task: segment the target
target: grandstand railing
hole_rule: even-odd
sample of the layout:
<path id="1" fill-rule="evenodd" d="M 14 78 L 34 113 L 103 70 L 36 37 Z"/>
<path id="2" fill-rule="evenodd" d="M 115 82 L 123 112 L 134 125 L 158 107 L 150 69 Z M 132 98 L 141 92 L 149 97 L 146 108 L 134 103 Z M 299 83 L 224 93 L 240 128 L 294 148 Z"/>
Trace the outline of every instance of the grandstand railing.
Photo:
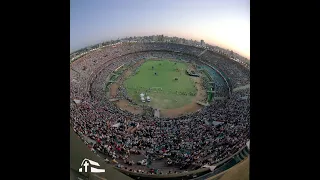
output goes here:
<path id="1" fill-rule="evenodd" d="M 201 176 L 210 172 L 210 169 L 208 168 L 202 168 L 192 171 L 184 173 L 173 174 L 161 175 L 157 175 L 145 174 L 128 171 L 121 169 L 117 168 L 119 171 L 129 176 L 134 178 L 139 177 L 140 180 L 147 180 L 151 179 L 155 180 L 166 179 L 178 180 L 185 179 L 191 179 L 195 177 L 196 176 Z"/>
<path id="2" fill-rule="evenodd" d="M 227 85 L 229 94 L 229 98 L 231 95 L 231 89 L 230 84 L 231 84 L 228 80 L 227 78 L 226 80 L 226 78 L 219 70 L 207 63 L 199 59 L 199 61 L 213 69 L 223 78 Z"/>
<path id="3" fill-rule="evenodd" d="M 212 177 L 231 168 L 232 167 L 245 159 L 249 154 L 249 149 L 247 145 L 246 145 L 243 147 L 234 154 L 228 158 L 227 158 L 224 160 L 215 165 L 216 167 L 214 170 L 214 171 L 208 173 L 193 179 L 194 180 L 204 180 L 210 177 Z M 244 153 L 244 159 L 237 159 L 238 155 L 246 150 L 248 153 Z"/>
<path id="4" fill-rule="evenodd" d="M 239 150 L 235 153 L 229 157 L 212 166 L 216 166 L 215 170 L 211 172 L 209 168 L 200 168 L 196 170 L 183 173 L 174 174 L 158 175 L 144 174 L 136 172 L 128 171 L 123 169 L 115 168 L 117 169 L 121 172 L 131 177 L 135 178 L 139 177 L 140 180 L 153 179 L 153 180 L 162 179 L 177 179 L 175 180 L 182 179 L 186 179 L 203 180 L 216 175 L 232 167 L 242 161 L 244 159 L 237 159 L 238 155 L 244 151 L 247 151 L 247 153 L 244 153 L 244 157 L 249 155 L 249 150 L 247 145 L 245 145 Z"/>
<path id="5" fill-rule="evenodd" d="M 203 71 L 209 79 L 211 81 L 213 81 L 213 78 L 206 69 L 202 69 L 201 71 Z"/>

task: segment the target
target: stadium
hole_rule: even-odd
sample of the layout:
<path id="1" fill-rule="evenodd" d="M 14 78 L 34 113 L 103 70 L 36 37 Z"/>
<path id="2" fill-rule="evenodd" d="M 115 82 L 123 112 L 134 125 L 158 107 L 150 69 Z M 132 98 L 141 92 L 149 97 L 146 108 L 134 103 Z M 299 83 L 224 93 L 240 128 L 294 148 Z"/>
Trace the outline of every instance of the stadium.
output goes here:
<path id="1" fill-rule="evenodd" d="M 179 41 L 161 36 L 125 38 L 120 40 L 101 43 L 78 51 L 70 55 L 70 124 L 72 130 L 88 149 L 111 168 L 116 170 L 134 179 L 217 179 L 226 170 L 247 159 L 249 155 L 250 99 L 250 67 L 238 58 L 236 53 L 226 53 L 218 47 L 183 40 Z"/>

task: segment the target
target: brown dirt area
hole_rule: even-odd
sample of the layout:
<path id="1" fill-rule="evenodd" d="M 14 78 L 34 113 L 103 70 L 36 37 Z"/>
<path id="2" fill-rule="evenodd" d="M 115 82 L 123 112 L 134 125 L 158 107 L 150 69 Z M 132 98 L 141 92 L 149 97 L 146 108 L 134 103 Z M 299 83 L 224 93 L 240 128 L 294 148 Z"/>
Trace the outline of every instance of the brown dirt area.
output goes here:
<path id="1" fill-rule="evenodd" d="M 110 87 L 110 95 L 109 97 L 111 98 L 116 96 L 118 89 L 120 84 L 122 84 L 124 80 L 132 74 L 132 69 L 136 69 L 137 67 L 145 61 L 141 61 L 143 60 L 139 61 L 130 68 L 129 68 L 121 75 L 117 81 L 117 83 L 112 83 L 112 85 Z M 143 109 L 139 106 L 130 105 L 130 103 L 129 101 L 125 99 L 122 99 L 116 102 L 117 107 L 121 108 L 122 109 L 133 113 L 134 114 L 141 114 L 143 113 Z"/>
<path id="2" fill-rule="evenodd" d="M 143 109 L 141 107 L 137 106 L 132 106 L 130 105 L 128 100 L 125 100 L 123 99 L 116 102 L 117 107 L 121 108 L 122 109 L 126 110 L 133 113 L 134 114 L 141 114 L 143 113 Z"/>
<path id="3" fill-rule="evenodd" d="M 112 83 L 110 87 L 109 97 L 112 98 L 114 98 L 117 94 L 117 92 L 119 85 L 118 83 Z"/>
<path id="4" fill-rule="evenodd" d="M 201 78 L 197 77 L 191 77 L 196 83 L 197 93 L 195 97 L 192 101 L 192 103 L 191 103 L 179 108 L 170 109 L 166 109 L 160 110 L 160 117 L 175 117 L 180 116 L 184 114 L 190 113 L 194 113 L 202 108 L 203 107 L 195 102 L 200 101 L 205 101 L 206 99 L 206 91 L 203 87 Z M 136 69 L 139 66 L 145 61 L 141 60 L 135 64 L 135 65 L 130 68 L 127 69 L 119 78 L 117 83 L 113 83 L 110 87 L 110 98 L 116 96 L 118 90 L 119 84 L 122 84 L 124 80 L 132 74 L 132 70 Z M 126 110 L 135 114 L 140 114 L 144 111 L 143 110 L 140 106 L 135 106 L 129 105 L 129 101 L 124 99 L 117 101 L 116 103 L 117 107 L 122 108 L 120 109 Z M 192 70 L 197 70 L 191 65 L 188 67 Z"/>

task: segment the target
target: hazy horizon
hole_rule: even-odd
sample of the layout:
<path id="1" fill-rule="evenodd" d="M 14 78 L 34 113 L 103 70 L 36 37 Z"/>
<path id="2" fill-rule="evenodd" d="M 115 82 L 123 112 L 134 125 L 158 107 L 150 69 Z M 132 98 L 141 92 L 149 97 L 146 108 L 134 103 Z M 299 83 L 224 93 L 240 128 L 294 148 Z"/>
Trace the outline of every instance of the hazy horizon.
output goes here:
<path id="1" fill-rule="evenodd" d="M 104 41 L 133 36 L 146 36 L 162 34 L 166 36 L 175 36 L 187 39 L 191 39 L 199 41 L 203 39 L 207 44 L 220 46 L 220 47 L 232 50 L 250 59 L 250 0 L 152 0 L 137 0 L 133 1 L 125 0 L 94 0 L 90 1 L 82 0 L 71 0 L 70 5 L 70 52 Z"/>

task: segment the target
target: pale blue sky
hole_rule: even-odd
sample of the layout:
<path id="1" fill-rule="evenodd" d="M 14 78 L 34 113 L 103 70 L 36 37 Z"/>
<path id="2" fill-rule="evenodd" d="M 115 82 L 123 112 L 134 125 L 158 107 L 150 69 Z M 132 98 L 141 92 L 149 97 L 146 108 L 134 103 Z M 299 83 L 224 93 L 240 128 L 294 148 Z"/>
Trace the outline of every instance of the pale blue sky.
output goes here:
<path id="1" fill-rule="evenodd" d="M 70 52 L 105 40 L 117 39 L 119 37 L 148 35 L 159 34 L 182 37 L 189 39 L 202 40 L 208 43 L 231 49 L 250 59 L 250 0 L 71 0 L 70 18 Z"/>

